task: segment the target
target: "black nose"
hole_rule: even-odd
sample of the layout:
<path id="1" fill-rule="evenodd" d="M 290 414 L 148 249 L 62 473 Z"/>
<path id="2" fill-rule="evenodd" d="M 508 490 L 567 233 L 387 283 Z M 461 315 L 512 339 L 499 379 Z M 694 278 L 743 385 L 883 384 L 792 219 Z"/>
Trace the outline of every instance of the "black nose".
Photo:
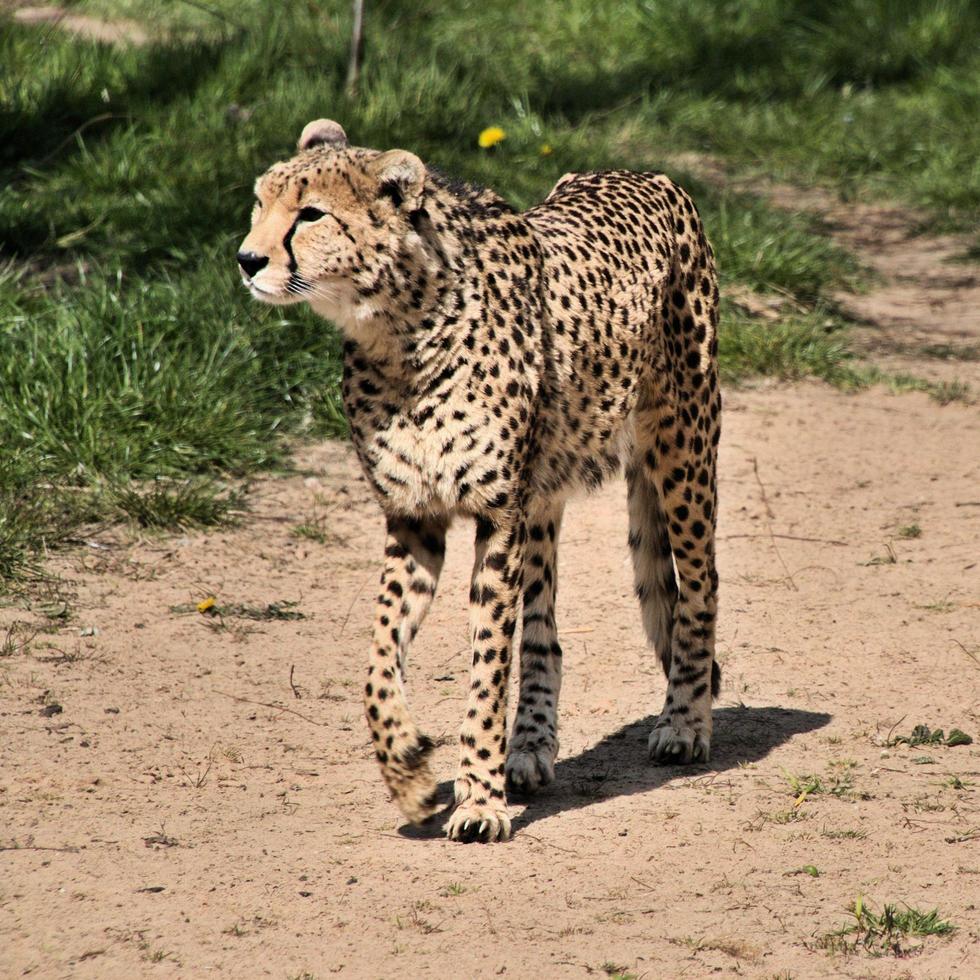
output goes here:
<path id="1" fill-rule="evenodd" d="M 260 256 L 252 252 L 248 252 L 240 251 L 237 255 L 237 259 L 238 263 L 242 269 L 250 278 L 254 276 L 267 265 L 269 260 L 267 256 Z"/>

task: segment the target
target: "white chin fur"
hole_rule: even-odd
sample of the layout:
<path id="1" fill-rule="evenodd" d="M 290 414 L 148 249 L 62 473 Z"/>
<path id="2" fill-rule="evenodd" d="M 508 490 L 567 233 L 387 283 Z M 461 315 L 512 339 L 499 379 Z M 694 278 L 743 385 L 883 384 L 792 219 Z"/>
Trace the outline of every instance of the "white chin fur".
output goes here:
<path id="1" fill-rule="evenodd" d="M 279 294 L 268 292 L 253 283 L 244 283 L 253 297 L 253 298 L 270 305 L 291 305 L 303 301 L 303 297 L 298 295 L 289 293 Z"/>

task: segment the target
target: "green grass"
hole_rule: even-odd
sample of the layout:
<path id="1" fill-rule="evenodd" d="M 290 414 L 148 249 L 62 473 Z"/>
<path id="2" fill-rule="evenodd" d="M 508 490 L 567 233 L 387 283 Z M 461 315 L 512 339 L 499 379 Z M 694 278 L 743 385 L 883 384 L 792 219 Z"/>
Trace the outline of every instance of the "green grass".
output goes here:
<path id="1" fill-rule="evenodd" d="M 225 492 L 210 481 L 206 480 L 157 480 L 145 485 L 131 484 L 114 488 L 111 493 L 118 510 L 140 527 L 164 529 L 213 526 L 231 522 L 234 508 L 241 506 L 242 496 L 235 491 Z"/>
<path id="2" fill-rule="evenodd" d="M 840 797 L 849 796 L 853 790 L 853 777 L 849 771 L 852 765 L 839 765 L 830 767 L 830 772 L 826 780 L 815 774 L 798 774 L 785 773 L 785 777 L 793 795 L 797 797 L 797 805 L 801 804 L 808 796 L 825 794 Z"/>
<path id="3" fill-rule="evenodd" d="M 843 334 L 843 325 L 826 311 L 816 310 L 788 316 L 774 323 L 742 316 L 723 303 L 723 321 L 727 327 L 720 335 L 719 352 L 728 380 L 739 380 L 756 375 L 769 375 L 785 380 L 796 380 L 810 375 L 848 388 L 862 385 L 860 373 L 853 367 Z"/>
<path id="4" fill-rule="evenodd" d="M 873 955 L 886 955 L 905 956 L 916 949 L 908 944 L 908 938 L 949 935 L 957 929 L 954 925 L 941 917 L 937 909 L 924 912 L 903 903 L 904 909 L 895 904 L 886 903 L 880 913 L 875 913 L 859 897 L 851 911 L 855 921 L 824 937 L 823 946 L 832 952 L 854 952 L 860 949 Z"/>
<path id="5" fill-rule="evenodd" d="M 365 65 L 358 98 L 344 94 L 350 9 L 347 0 L 154 4 L 146 0 L 79 0 L 70 7 L 93 16 L 133 18 L 147 25 L 156 42 L 140 47 L 90 43 L 51 27 L 21 26 L 0 14 L 0 436 L 7 451 L 0 467 L 0 582 L 38 572 L 36 556 L 90 522 L 127 518 L 151 527 L 214 523 L 230 510 L 226 488 L 256 469 L 286 462 L 290 436 L 344 434 L 338 395 L 338 341 L 332 330 L 304 309 L 270 310 L 253 304 L 238 284 L 232 256 L 247 226 L 254 177 L 290 151 L 304 122 L 324 114 L 340 119 L 359 145 L 407 146 L 448 172 L 492 186 L 520 207 L 540 199 L 563 172 L 609 166 L 668 170 L 694 194 L 717 252 L 723 284 L 778 297 L 789 311 L 776 323 L 761 321 L 726 302 L 721 335 L 722 367 L 728 381 L 764 374 L 792 379 L 810 375 L 851 387 L 874 381 L 848 354 L 844 326 L 829 297 L 836 289 L 859 286 L 863 275 L 857 259 L 833 245 L 814 218 L 774 210 L 758 198 L 717 189 L 669 165 L 681 150 L 705 152 L 778 175 L 820 179 L 847 193 L 882 190 L 926 207 L 937 221 L 966 223 L 978 216 L 978 57 L 969 44 L 980 17 L 971 3 L 864 0 L 851 5 L 764 0 L 670 4 L 543 0 L 537 5 L 386 1 L 368 4 Z M 476 147 L 477 133 L 491 123 L 504 127 L 508 138 L 490 153 Z"/>

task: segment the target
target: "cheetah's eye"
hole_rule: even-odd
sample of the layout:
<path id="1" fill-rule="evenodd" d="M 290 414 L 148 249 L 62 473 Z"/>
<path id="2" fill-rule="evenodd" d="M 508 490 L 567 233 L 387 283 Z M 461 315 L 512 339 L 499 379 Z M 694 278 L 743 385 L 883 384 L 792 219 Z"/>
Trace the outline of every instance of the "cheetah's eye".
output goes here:
<path id="1" fill-rule="evenodd" d="M 299 211 L 298 219 L 301 221 L 308 222 L 314 222 L 325 216 L 325 212 L 313 207 L 305 207 Z"/>

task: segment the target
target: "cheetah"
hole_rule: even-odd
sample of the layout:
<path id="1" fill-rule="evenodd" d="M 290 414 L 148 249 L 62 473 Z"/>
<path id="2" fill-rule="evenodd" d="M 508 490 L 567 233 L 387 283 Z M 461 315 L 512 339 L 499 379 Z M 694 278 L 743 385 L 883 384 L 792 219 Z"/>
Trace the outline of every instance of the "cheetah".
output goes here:
<path id="1" fill-rule="evenodd" d="M 439 810 L 429 757 L 434 744 L 414 723 L 405 700 L 407 654 L 437 589 L 449 521 L 460 515 L 475 521 L 475 558 L 469 595 L 472 666 L 447 836 L 456 840 L 504 840 L 511 832 L 506 791 L 531 792 L 555 779 L 562 658 L 555 616 L 557 548 L 565 498 L 576 488 L 589 490 L 624 467 L 628 486 L 629 543 L 644 630 L 668 677 L 666 701 L 649 737 L 649 756 L 659 763 L 709 760 L 712 698 L 718 695 L 721 674 L 714 657 L 718 580 L 715 564 L 716 464 L 721 404 L 717 368 L 718 292 L 713 254 L 692 199 L 664 174 L 617 171 L 566 174 L 541 204 L 520 213 L 493 192 L 448 179 L 409 151 L 353 148 L 339 123 L 320 119 L 304 127 L 294 158 L 276 164 L 257 180 L 251 228 L 236 257 L 243 281 L 255 299 L 270 304 L 304 303 L 338 327 L 344 337 L 342 396 L 354 450 L 385 515 L 386 538 L 364 697 L 367 722 L 384 781 L 406 819 L 420 824 Z M 506 730 L 508 680 L 519 619 L 519 702 L 511 738 Z"/>

